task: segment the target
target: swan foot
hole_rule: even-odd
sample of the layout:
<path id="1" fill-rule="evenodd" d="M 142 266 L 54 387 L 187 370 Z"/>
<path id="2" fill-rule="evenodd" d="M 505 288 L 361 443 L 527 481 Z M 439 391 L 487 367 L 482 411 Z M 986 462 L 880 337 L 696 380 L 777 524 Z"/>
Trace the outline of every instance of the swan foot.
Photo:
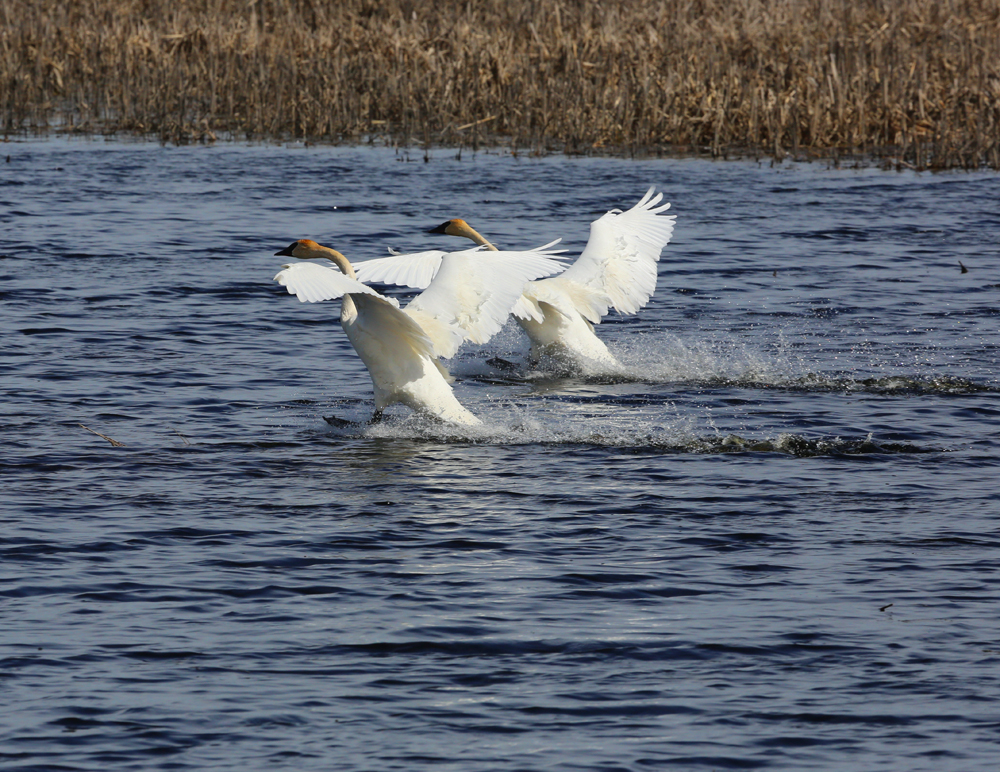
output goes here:
<path id="1" fill-rule="evenodd" d="M 323 420 L 330 425 L 339 428 L 343 428 L 351 426 L 356 426 L 357 422 L 339 418 L 335 416 L 330 416 L 328 417 L 323 417 Z"/>
<path id="2" fill-rule="evenodd" d="M 371 418 L 368 422 L 370 426 L 381 422 L 383 418 L 383 409 L 376 409 L 373 414 Z"/>
<path id="3" fill-rule="evenodd" d="M 487 364 L 501 371 L 515 371 L 519 369 L 517 365 L 512 362 L 499 357 L 494 357 L 488 360 L 487 359 Z"/>

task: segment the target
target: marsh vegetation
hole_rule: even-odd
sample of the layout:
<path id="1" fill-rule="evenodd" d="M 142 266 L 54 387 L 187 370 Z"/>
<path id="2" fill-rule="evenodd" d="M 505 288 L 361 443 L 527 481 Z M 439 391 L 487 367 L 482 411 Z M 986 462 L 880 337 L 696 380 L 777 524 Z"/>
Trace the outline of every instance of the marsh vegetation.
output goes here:
<path id="1" fill-rule="evenodd" d="M 503 145 L 515 152 L 752 154 L 785 157 L 858 155 L 921 168 L 1000 166 L 1000 0 L 697 0 L 638 4 L 615 0 L 440 0 L 430 5 L 409 0 L 342 0 L 336 3 L 301 0 L 0 0 L 0 120 L 7 135 L 52 131 L 130 133 L 176 142 L 232 138 L 341 142 L 378 141 L 427 146 Z"/>

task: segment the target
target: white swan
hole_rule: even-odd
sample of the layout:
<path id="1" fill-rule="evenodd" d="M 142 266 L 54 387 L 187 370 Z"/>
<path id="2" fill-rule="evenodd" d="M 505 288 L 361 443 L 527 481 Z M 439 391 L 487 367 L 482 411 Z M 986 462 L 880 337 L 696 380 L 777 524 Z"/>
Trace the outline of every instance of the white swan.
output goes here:
<path id="1" fill-rule="evenodd" d="M 634 314 L 644 307 L 655 290 L 657 277 L 656 264 L 664 247 L 671 239 L 676 216 L 661 214 L 671 207 L 669 203 L 660 204 L 663 196 L 650 188 L 638 203 L 627 211 L 612 210 L 592 223 L 590 237 L 581 255 L 561 275 L 528 283 L 512 313 L 532 341 L 531 358 L 533 364 L 546 354 L 574 371 L 590 374 L 622 372 L 622 366 L 593 331 L 611 307 L 623 314 Z M 419 288 L 434 275 L 426 265 L 404 265 L 402 256 L 383 259 L 377 270 L 369 270 L 366 274 L 370 280 L 404 284 Z M 463 220 L 453 218 L 429 232 L 465 237 L 490 250 L 497 249 Z"/>
<path id="2" fill-rule="evenodd" d="M 450 377 L 437 358 L 453 356 L 463 341 L 484 342 L 499 330 L 528 280 L 560 271 L 564 266 L 546 254 L 535 252 L 512 252 L 490 253 L 476 249 L 444 255 L 428 288 L 401 310 L 396 300 L 383 296 L 359 281 L 353 266 L 340 252 L 301 238 L 275 254 L 305 259 L 327 258 L 340 270 L 310 262 L 287 264 L 274 278 L 303 302 L 317 302 L 342 297 L 341 322 L 346 334 L 371 375 L 375 394 L 375 411 L 371 421 L 380 421 L 384 407 L 397 402 L 454 424 L 478 425 L 482 422 L 457 401 L 449 384 Z"/>

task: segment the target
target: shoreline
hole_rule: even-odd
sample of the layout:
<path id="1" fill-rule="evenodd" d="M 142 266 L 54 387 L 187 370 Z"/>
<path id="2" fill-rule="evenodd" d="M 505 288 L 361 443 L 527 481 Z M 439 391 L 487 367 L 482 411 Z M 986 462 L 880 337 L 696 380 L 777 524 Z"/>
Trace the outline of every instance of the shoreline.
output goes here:
<path id="1" fill-rule="evenodd" d="M 512 157 L 537 158 L 549 157 L 630 159 L 640 161 L 662 159 L 688 159 L 764 163 L 774 166 L 788 162 L 824 164 L 831 168 L 868 169 L 876 168 L 887 171 L 939 172 L 944 171 L 993 171 L 990 167 L 938 167 L 931 164 L 917 165 L 902 159 L 899 148 L 880 148 L 867 153 L 836 149 L 800 149 L 798 153 L 784 152 L 779 157 L 753 148 L 732 147 L 716 152 L 710 147 L 662 146 L 651 148 L 616 148 L 607 146 L 585 150 L 567 150 L 556 146 L 539 149 L 512 147 L 507 137 L 493 137 L 479 140 L 478 145 L 433 143 L 429 146 L 415 140 L 407 142 L 385 135 L 340 141 L 286 137 L 249 139 L 230 136 L 195 137 L 166 140 L 156 135 L 104 130 L 85 131 L 53 128 L 46 131 L 24 132 L 0 136 L 0 145 L 55 139 L 106 141 L 179 147 L 256 146 L 292 146 L 306 149 L 319 147 L 340 148 L 376 147 L 406 153 L 409 161 L 431 161 L 434 153 L 451 152 L 460 160 L 464 154 L 505 154 Z"/>

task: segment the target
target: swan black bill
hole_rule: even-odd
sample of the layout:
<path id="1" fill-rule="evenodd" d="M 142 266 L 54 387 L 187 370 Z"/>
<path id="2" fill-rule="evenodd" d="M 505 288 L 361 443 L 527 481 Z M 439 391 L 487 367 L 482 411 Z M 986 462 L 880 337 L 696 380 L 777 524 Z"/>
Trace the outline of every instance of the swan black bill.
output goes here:
<path id="1" fill-rule="evenodd" d="M 293 242 L 287 247 L 280 251 L 275 253 L 275 256 L 293 256 L 293 250 L 297 247 L 298 243 L 297 241 Z"/>
<path id="2" fill-rule="evenodd" d="M 428 233 L 433 234 L 447 234 L 447 229 L 451 223 L 451 219 L 427 231 Z"/>

